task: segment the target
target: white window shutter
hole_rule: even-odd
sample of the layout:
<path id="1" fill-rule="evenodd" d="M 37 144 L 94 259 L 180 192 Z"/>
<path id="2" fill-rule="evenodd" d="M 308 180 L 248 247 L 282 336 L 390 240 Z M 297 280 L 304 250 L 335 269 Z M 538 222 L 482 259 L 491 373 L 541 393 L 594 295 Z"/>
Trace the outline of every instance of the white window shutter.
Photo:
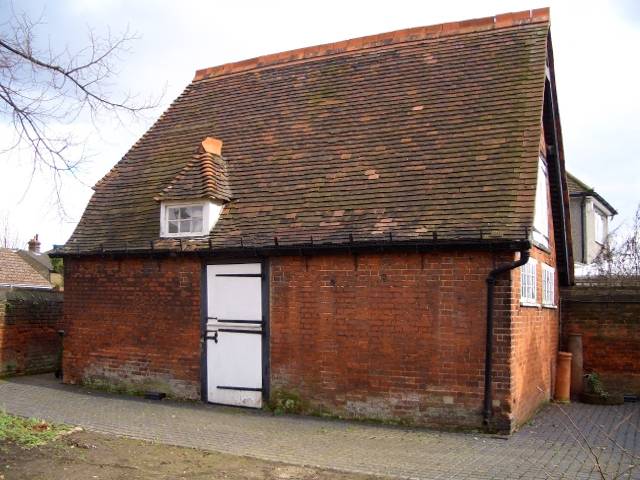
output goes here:
<path id="1" fill-rule="evenodd" d="M 539 161 L 535 201 L 534 230 L 534 240 L 548 247 L 549 229 L 549 225 L 548 218 L 549 214 L 548 205 L 548 184 L 547 171 L 542 159 L 541 157 Z"/>

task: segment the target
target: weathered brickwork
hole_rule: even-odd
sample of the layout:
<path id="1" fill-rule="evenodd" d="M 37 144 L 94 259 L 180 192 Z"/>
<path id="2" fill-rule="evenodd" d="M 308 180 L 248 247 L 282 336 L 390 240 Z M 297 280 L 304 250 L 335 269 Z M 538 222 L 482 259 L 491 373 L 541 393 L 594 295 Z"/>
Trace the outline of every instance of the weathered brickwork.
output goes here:
<path id="1" fill-rule="evenodd" d="M 63 294 L 59 292 L 21 289 L 0 290 L 0 376 L 37 373 L 53 371 L 58 363 L 60 348 L 60 338 L 57 332 L 62 329 Z"/>
<path id="2" fill-rule="evenodd" d="M 511 339 L 512 415 L 512 427 L 518 427 L 527 421 L 543 403 L 552 398 L 555 384 L 555 375 L 559 338 L 559 286 L 556 259 L 556 244 L 554 236 L 552 212 L 549 208 L 548 224 L 549 228 L 549 246 L 544 249 L 534 246 L 531 250 L 531 258 L 537 262 L 536 276 L 537 280 L 536 306 L 524 305 L 520 302 L 521 296 L 520 268 L 512 271 Z M 543 264 L 556 268 L 554 289 L 555 299 L 552 306 L 543 304 Z"/>
<path id="3" fill-rule="evenodd" d="M 542 262 L 555 267 L 555 263 L 550 255 L 535 247 L 532 251 L 532 258 L 538 259 L 537 278 L 537 290 L 538 306 L 523 305 L 520 301 L 520 270 L 515 270 L 512 274 L 513 293 L 511 333 L 512 341 L 511 369 L 513 410 L 512 415 L 513 426 L 516 427 L 526 422 L 537 410 L 545 402 L 553 396 L 559 332 L 558 291 L 557 274 L 555 287 L 556 297 L 556 307 L 542 306 Z"/>
<path id="4" fill-rule="evenodd" d="M 480 427 L 482 422 L 486 320 L 486 277 L 490 270 L 514 259 L 514 255 L 472 251 L 466 252 L 339 254 L 271 257 L 270 261 L 270 377 L 272 393 L 298 396 L 308 411 L 322 411 L 347 417 L 403 421 L 414 424 L 450 427 Z M 126 390 L 160 390 L 179 397 L 198 398 L 200 393 L 200 259 L 187 256 L 163 259 L 69 259 L 66 263 L 65 317 L 68 324 L 64 355 L 65 382 L 99 384 Z M 495 298 L 493 422 L 496 429 L 507 430 L 522 422 L 547 397 L 551 387 L 550 369 L 555 359 L 553 309 L 534 310 L 548 320 L 532 319 L 515 307 L 519 276 L 515 273 L 498 280 Z M 545 348 L 532 347 L 531 340 L 544 343 Z M 539 384 L 545 393 L 539 395 L 535 386 Z"/>
<path id="5" fill-rule="evenodd" d="M 591 285 L 580 285 L 563 290 L 563 342 L 565 346 L 570 333 L 582 333 L 584 367 L 585 373 L 596 372 L 602 377 L 606 389 L 612 392 L 627 393 L 640 395 L 640 285 L 613 286 L 595 283 Z"/>
<path id="6" fill-rule="evenodd" d="M 65 301 L 64 312 L 68 333 L 64 343 L 64 381 L 68 383 L 81 383 L 106 386 L 129 391 L 154 390 L 185 398 L 200 398 L 200 261 L 193 257 L 174 257 L 161 260 L 134 258 L 120 260 L 103 258 L 78 260 L 70 258 L 65 260 Z"/>
<path id="7" fill-rule="evenodd" d="M 465 253 L 334 255 L 315 257 L 276 257 L 271 260 L 271 369 L 272 390 L 296 394 L 313 409 L 351 417 L 405 420 L 413 423 L 433 425 L 477 427 L 481 426 L 486 320 L 486 297 L 485 278 L 498 260 L 488 253 Z M 508 335 L 496 335 L 495 396 L 501 406 L 496 409 L 497 421 L 503 423 L 510 391 L 508 365 Z M 509 305 L 509 287 L 501 284 L 497 290 L 497 328 L 508 329 L 508 309 L 499 306 Z"/>

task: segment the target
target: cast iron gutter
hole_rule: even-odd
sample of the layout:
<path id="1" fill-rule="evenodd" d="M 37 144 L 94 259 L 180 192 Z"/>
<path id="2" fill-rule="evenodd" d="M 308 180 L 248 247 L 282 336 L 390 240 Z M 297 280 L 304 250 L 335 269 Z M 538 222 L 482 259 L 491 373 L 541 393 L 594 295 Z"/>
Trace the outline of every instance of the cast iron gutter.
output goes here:
<path id="1" fill-rule="evenodd" d="M 483 425 L 489 426 L 492 412 L 492 386 L 493 364 L 493 335 L 494 331 L 493 316 L 494 293 L 497 276 L 503 273 L 514 269 L 526 264 L 530 257 L 529 247 L 520 251 L 520 259 L 492 270 L 488 275 L 486 279 L 487 287 L 487 318 L 485 360 L 484 391 Z"/>
<path id="2" fill-rule="evenodd" d="M 85 250 L 55 250 L 49 253 L 50 258 L 81 257 L 164 256 L 178 255 L 196 255 L 206 257 L 234 257 L 312 254 L 334 252 L 353 252 L 413 251 L 421 252 L 464 249 L 498 251 L 519 251 L 530 246 L 529 241 L 524 239 L 502 240 L 468 239 L 459 240 L 455 239 L 405 241 L 393 239 L 389 241 L 359 241 L 339 243 L 283 245 L 282 244 L 270 246 L 265 245 L 257 246 L 247 245 L 239 247 L 215 247 L 211 248 L 201 247 L 181 249 L 177 248 L 136 248 Z"/>
<path id="3" fill-rule="evenodd" d="M 600 195 L 592 189 L 591 190 L 582 192 L 571 193 L 569 194 L 570 198 L 579 198 L 592 197 L 598 200 L 604 207 L 610 211 L 610 216 L 614 216 L 618 214 L 618 211 Z"/>

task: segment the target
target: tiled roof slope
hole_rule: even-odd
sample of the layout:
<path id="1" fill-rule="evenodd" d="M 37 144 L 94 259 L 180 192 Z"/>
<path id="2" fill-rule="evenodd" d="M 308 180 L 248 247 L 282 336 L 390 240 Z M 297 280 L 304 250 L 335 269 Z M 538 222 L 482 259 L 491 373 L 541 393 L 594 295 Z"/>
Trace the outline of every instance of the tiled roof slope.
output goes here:
<path id="1" fill-rule="evenodd" d="M 0 287 L 13 286 L 48 288 L 52 288 L 52 284 L 24 259 L 19 255 L 18 251 L 4 248 L 0 248 Z"/>
<path id="2" fill-rule="evenodd" d="M 570 196 L 572 194 L 580 194 L 590 192 L 594 190 L 585 184 L 567 171 L 567 185 Z"/>
<path id="3" fill-rule="evenodd" d="M 193 147 L 209 136 L 223 140 L 233 200 L 226 205 L 209 239 L 188 241 L 195 248 L 274 245 L 276 236 L 280 245 L 356 242 L 391 238 L 395 241 L 430 239 L 436 236 L 441 241 L 481 237 L 484 241 L 523 239 L 532 226 L 549 28 L 547 9 L 397 32 L 255 59 L 197 72 L 195 79 L 151 128 L 100 182 L 65 250 L 69 252 L 146 248 L 159 236 L 159 207 L 155 199 L 192 160 Z M 174 241 L 163 241 L 163 246 L 178 244 Z"/>
<path id="4" fill-rule="evenodd" d="M 194 154 L 192 159 L 177 175 L 171 182 L 155 199 L 159 201 L 166 200 L 178 200 L 201 199 L 217 200 L 223 202 L 229 202 L 232 197 L 231 189 L 229 185 L 227 164 L 221 156 L 212 151 L 208 151 L 201 145 Z"/>
<path id="5" fill-rule="evenodd" d="M 590 187 L 573 175 L 567 171 L 567 185 L 568 191 L 570 196 L 591 196 L 596 198 L 609 210 L 611 215 L 617 215 L 618 212 L 601 196 L 595 191 L 593 187 Z"/>

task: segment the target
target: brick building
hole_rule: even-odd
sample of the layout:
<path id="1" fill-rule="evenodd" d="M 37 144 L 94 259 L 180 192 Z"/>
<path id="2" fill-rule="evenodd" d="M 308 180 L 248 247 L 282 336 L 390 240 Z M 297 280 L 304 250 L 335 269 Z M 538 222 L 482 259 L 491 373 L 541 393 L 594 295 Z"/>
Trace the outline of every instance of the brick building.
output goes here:
<path id="1" fill-rule="evenodd" d="M 192 83 L 113 169 L 99 183 L 75 232 L 58 254 L 65 257 L 65 320 L 64 381 L 70 383 L 106 384 L 131 391 L 159 390 L 178 397 L 253 407 L 284 399 L 294 410 L 449 427 L 488 427 L 509 431 L 528 419 L 552 393 L 558 338 L 558 285 L 572 283 L 568 200 L 547 8 L 400 31 L 272 55 L 198 71 Z"/>

